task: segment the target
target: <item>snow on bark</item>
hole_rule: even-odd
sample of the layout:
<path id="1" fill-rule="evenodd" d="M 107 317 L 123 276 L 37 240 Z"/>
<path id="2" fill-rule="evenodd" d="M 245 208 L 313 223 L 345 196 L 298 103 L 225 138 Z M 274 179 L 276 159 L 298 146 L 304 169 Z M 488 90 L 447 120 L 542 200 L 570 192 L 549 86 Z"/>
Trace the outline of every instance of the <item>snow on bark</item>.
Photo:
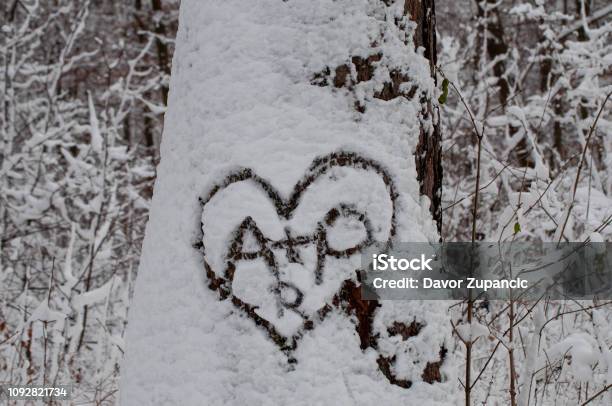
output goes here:
<path id="1" fill-rule="evenodd" d="M 417 302 L 367 302 L 360 299 L 356 269 L 360 268 L 360 249 L 374 241 L 437 241 L 438 235 L 425 198 L 421 200 L 413 154 L 423 128 L 431 128 L 431 115 L 424 114 L 435 91 L 428 60 L 415 52 L 411 37 L 414 24 L 405 16 L 404 1 L 350 0 L 219 2 L 186 0 L 182 5 L 158 175 L 130 319 L 121 389 L 122 404 L 361 404 L 422 399 L 430 404 L 447 404 L 455 388 L 450 369 L 445 367 L 445 341 L 450 334 L 444 306 Z"/>

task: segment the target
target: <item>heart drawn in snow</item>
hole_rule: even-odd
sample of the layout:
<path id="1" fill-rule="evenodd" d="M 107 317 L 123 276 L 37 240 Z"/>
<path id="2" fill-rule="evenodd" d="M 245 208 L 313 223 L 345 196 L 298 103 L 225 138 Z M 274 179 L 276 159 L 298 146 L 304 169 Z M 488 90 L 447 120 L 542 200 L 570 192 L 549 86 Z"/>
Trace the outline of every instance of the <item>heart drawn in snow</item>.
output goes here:
<path id="1" fill-rule="evenodd" d="M 330 208 L 324 216 L 318 220 L 312 232 L 294 236 L 289 228 L 285 228 L 283 238 L 271 238 L 262 231 L 264 224 L 258 224 L 254 218 L 248 215 L 234 225 L 229 244 L 223 253 L 213 253 L 223 257 L 221 269 L 215 269 L 208 257 L 210 248 L 205 242 L 208 223 L 204 215 L 209 205 L 231 186 L 247 183 L 251 189 L 261 193 L 271 201 L 279 220 L 287 222 L 292 219 L 305 193 L 309 191 L 310 187 L 335 168 L 345 167 L 367 172 L 383 182 L 387 194 L 379 197 L 388 200 L 391 210 L 385 244 L 389 248 L 396 233 L 396 207 L 397 193 L 392 178 L 380 163 L 353 152 L 336 152 L 315 159 L 302 177 L 294 186 L 287 200 L 267 181 L 248 168 L 232 172 L 213 187 L 205 197 L 200 198 L 202 213 L 201 235 L 196 245 L 204 255 L 204 265 L 210 289 L 217 292 L 222 300 L 227 299 L 266 332 L 280 349 L 288 353 L 295 349 L 304 332 L 312 329 L 325 318 L 331 309 L 331 304 L 325 302 L 307 309 L 305 304 L 309 294 L 325 281 L 328 256 L 341 260 L 360 253 L 374 242 L 372 225 L 367 212 L 358 210 L 356 202 L 343 202 Z M 262 297 L 262 290 L 256 296 L 237 293 L 234 284 L 237 268 L 256 261 L 259 267 L 266 269 L 266 277 L 257 278 L 255 282 L 268 278 L 267 290 L 263 292 L 275 310 L 274 314 L 265 312 L 252 298 Z M 350 221 L 360 224 L 364 234 L 360 241 L 349 247 L 336 248 L 330 243 L 329 232 L 339 221 Z M 308 248 L 313 251 L 313 269 L 306 272 L 312 272 L 313 289 L 301 288 L 296 282 L 284 278 L 284 267 L 304 266 L 300 251 Z M 293 319 L 295 327 L 289 333 L 278 325 L 285 319 Z M 337 295 L 341 287 L 341 282 L 331 287 L 333 293 Z M 249 195 L 246 203 L 251 204 Z"/>

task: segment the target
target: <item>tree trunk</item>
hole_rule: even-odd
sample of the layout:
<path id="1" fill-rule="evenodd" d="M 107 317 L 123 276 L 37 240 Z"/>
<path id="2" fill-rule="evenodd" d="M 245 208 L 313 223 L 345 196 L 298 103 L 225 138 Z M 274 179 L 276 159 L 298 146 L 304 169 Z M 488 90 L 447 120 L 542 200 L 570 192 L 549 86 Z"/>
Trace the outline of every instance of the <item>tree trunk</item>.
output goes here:
<path id="1" fill-rule="evenodd" d="M 420 185 L 420 193 L 428 197 L 431 202 L 430 211 L 437 225 L 438 232 L 441 232 L 442 224 L 441 198 L 442 194 L 442 157 L 441 152 L 442 138 L 439 119 L 439 108 L 433 106 L 432 101 L 428 100 L 423 115 L 433 117 L 433 131 L 422 130 L 419 136 L 419 141 L 415 155 L 417 174 Z M 429 61 L 431 75 L 437 85 L 435 68 L 437 64 L 435 0 L 406 0 L 405 7 L 405 12 L 409 15 L 411 20 L 417 23 L 414 39 L 415 47 L 424 47 L 424 55 Z"/>
<path id="2" fill-rule="evenodd" d="M 165 118 L 164 140 L 127 337 L 130 348 L 122 375 L 122 403 L 138 398 L 139 404 L 151 403 L 161 382 L 172 381 L 175 387 L 164 402 L 184 405 L 191 388 L 206 383 L 198 404 L 230 404 L 238 399 L 256 403 L 290 404 L 307 398 L 309 404 L 352 404 L 367 395 L 385 405 L 409 402 L 413 382 L 436 384 L 442 380 L 441 365 L 445 358 L 444 336 L 451 337 L 449 324 L 425 313 L 445 314 L 447 307 L 433 303 L 425 310 L 409 301 L 364 301 L 357 257 L 379 241 L 386 250 L 396 243 L 439 238 L 428 211 L 420 206 L 421 194 L 429 196 L 439 226 L 441 176 L 440 137 L 432 91 L 435 78 L 435 15 L 433 2 L 318 0 L 302 2 L 183 0 L 168 111 Z M 427 342 L 434 350 L 408 356 L 415 336 L 437 337 Z M 329 385 L 328 390 L 312 392 L 311 379 Z M 407 42 L 413 27 L 406 16 L 417 22 L 414 44 Z M 155 380 L 142 381 L 145 371 L 154 371 Z M 182 375 L 167 360 L 180 360 Z M 360 376 L 369 376 L 369 385 L 359 385 Z M 415 50 L 415 45 L 425 48 L 426 58 Z M 172 331 L 181 334 L 179 346 Z"/>

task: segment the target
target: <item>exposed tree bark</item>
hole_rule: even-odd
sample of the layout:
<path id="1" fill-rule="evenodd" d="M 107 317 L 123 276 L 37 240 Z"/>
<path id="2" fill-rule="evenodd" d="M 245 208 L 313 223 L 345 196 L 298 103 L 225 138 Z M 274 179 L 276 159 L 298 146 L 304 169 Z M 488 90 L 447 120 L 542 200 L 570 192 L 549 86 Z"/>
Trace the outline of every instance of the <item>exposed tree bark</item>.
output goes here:
<path id="1" fill-rule="evenodd" d="M 417 176 L 420 186 L 420 193 L 428 197 L 431 202 L 430 211 L 440 233 L 442 225 L 441 195 L 442 185 L 442 159 L 441 150 L 442 138 L 439 123 L 439 111 L 429 99 L 426 103 L 426 108 L 423 112 L 424 117 L 433 117 L 433 130 L 429 132 L 422 128 L 420 134 L 415 156 Z M 414 37 L 415 47 L 423 47 L 425 57 L 429 60 L 431 77 L 436 81 L 435 67 L 437 63 L 436 36 L 435 27 L 436 23 L 435 12 L 435 0 L 406 0 L 404 10 L 407 15 L 418 25 Z"/>

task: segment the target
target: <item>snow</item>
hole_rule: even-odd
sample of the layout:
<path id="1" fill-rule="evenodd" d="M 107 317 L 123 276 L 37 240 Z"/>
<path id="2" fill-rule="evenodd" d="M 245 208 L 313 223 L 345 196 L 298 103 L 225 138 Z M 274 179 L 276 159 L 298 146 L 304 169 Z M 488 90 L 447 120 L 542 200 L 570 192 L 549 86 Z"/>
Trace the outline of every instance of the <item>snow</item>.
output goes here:
<path id="1" fill-rule="evenodd" d="M 547 353 L 551 360 L 555 360 L 563 357 L 570 356 L 571 360 L 570 367 L 575 376 L 581 381 L 585 382 L 589 382 L 593 380 L 593 365 L 599 361 L 599 354 L 597 342 L 591 335 L 584 333 L 574 333 L 552 346 Z"/>
<path id="2" fill-rule="evenodd" d="M 64 324 L 66 315 L 60 312 L 51 310 L 48 305 L 47 301 L 42 301 L 29 317 L 23 324 L 24 327 L 35 321 L 41 321 L 45 322 L 50 323 L 52 328 L 60 331 L 64 328 Z"/>
<path id="3" fill-rule="evenodd" d="M 287 357 L 254 320 L 210 288 L 204 269 L 204 258 L 218 277 L 223 275 L 229 245 L 239 224 L 249 215 L 266 238 L 277 241 L 290 236 L 312 235 L 330 210 L 346 202 L 369 217 L 373 239 L 385 241 L 391 233 L 392 206 L 389 191 L 380 175 L 360 168 L 335 166 L 320 176 L 306 189 L 294 211 L 286 218 L 279 216 L 268 196 L 252 182 L 236 182 L 221 190 L 202 208 L 197 199 L 204 199 L 227 175 L 248 168 L 271 185 L 285 201 L 316 158 L 344 150 L 377 161 L 392 176 L 397 192 L 397 241 L 438 241 L 426 200 L 419 197 L 413 154 L 419 135 L 419 98 L 383 101 L 372 97 L 389 75 L 382 69 L 372 80 L 356 84 L 354 91 L 311 85 L 314 74 L 350 61 L 350 57 L 382 53 L 384 66 L 400 66 L 427 95 L 434 92 L 426 61 L 404 43 L 405 39 L 391 22 L 403 8 L 403 1 L 386 8 L 382 2 L 365 0 L 250 1 L 227 0 L 223 2 L 184 0 L 182 4 L 159 167 L 126 340 L 126 358 L 122 367 L 121 398 L 123 405 L 169 404 L 202 405 L 396 404 L 401 401 L 449 404 L 457 387 L 451 371 L 443 367 L 444 383 L 422 383 L 421 374 L 426 363 L 439 360 L 439 349 L 450 335 L 444 302 L 382 302 L 373 324 L 380 337 L 379 350 L 361 348 L 354 320 L 336 308 L 312 329 L 304 332 L 292 356 L 298 363 L 289 365 Z M 353 278 L 360 261 L 358 253 L 346 258 L 327 257 L 320 285 L 312 278 L 317 256 L 312 245 L 300 249 L 301 263 L 288 261 L 283 249 L 274 251 L 282 279 L 306 293 L 300 310 L 310 316 L 331 300 L 345 278 Z M 278 312 L 278 303 L 269 290 L 273 282 L 264 260 L 239 261 L 231 287 L 233 295 L 258 307 L 256 311 L 286 337 L 299 331 L 301 320 L 293 311 Z M 330 245 L 335 249 L 354 246 L 368 233 L 360 222 L 344 217 L 328 229 Z M 394 374 L 414 382 L 409 390 L 390 384 L 377 367 L 378 354 L 398 356 Z M 421 333 L 405 342 L 386 333 L 393 320 L 424 323 Z M 253 235 L 245 235 L 243 253 L 259 248 Z M 372 42 L 383 31 L 386 39 L 372 49 Z M 356 98 L 366 106 L 365 114 L 354 109 Z M 203 241 L 205 256 L 192 245 Z"/>
<path id="4" fill-rule="evenodd" d="M 461 324 L 455 327 L 462 340 L 468 341 L 476 341 L 479 337 L 483 336 L 487 336 L 489 333 L 489 329 L 484 325 L 476 321 L 469 323 Z"/>
<path id="5" fill-rule="evenodd" d="M 115 282 L 115 278 L 113 278 L 100 287 L 84 293 L 80 294 L 73 299 L 74 306 L 79 307 L 86 306 L 90 306 L 96 303 L 104 301 L 109 295 Z"/>

